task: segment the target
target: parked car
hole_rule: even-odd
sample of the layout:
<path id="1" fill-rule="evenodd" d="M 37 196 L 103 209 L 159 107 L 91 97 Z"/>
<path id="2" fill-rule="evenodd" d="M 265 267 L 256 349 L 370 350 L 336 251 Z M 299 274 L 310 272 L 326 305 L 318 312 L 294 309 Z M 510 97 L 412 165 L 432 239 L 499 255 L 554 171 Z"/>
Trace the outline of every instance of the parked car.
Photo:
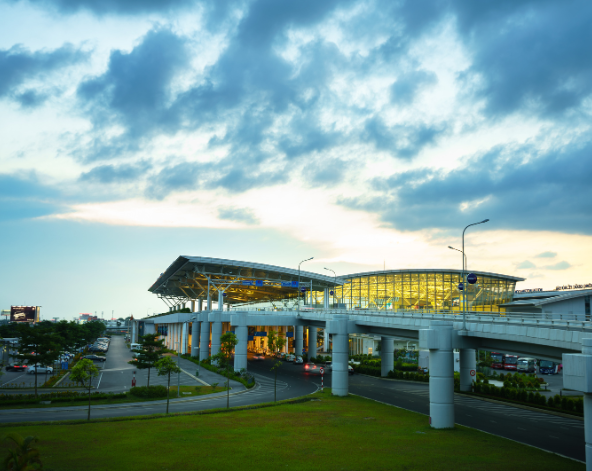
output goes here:
<path id="1" fill-rule="evenodd" d="M 303 363 L 303 358 L 300 356 L 296 356 L 295 361 L 294 359 L 294 364 L 303 364 L 304 362 Z"/>
<path id="2" fill-rule="evenodd" d="M 348 365 L 348 371 L 349 375 L 353 375 L 354 373 L 354 368 L 350 365 Z"/>
<path id="3" fill-rule="evenodd" d="M 259 353 L 257 353 L 253 355 L 252 359 L 258 361 L 264 360 L 264 355 Z"/>
<path id="4" fill-rule="evenodd" d="M 326 370 L 330 370 L 328 371 L 332 370 L 332 362 L 330 361 L 326 361 L 323 366 L 325 369 Z"/>
<path id="5" fill-rule="evenodd" d="M 96 355 L 88 355 L 84 356 L 85 359 L 89 359 L 93 361 L 102 361 L 102 362 L 106 361 L 106 357 L 104 357 Z"/>
<path id="6" fill-rule="evenodd" d="M 36 369 L 35 366 L 30 366 L 27 372 L 27 374 L 41 374 L 50 373 L 54 372 L 52 367 L 37 365 Z"/>
<path id="7" fill-rule="evenodd" d="M 295 355 L 291 354 L 290 354 L 288 355 L 287 355 L 285 359 L 289 362 L 293 362 L 295 359 L 296 358 Z"/>
<path id="8" fill-rule="evenodd" d="M 6 371 L 15 371 L 19 372 L 22 371 L 26 372 L 28 368 L 28 365 L 20 364 L 22 365 L 16 364 L 11 364 L 6 366 Z"/>

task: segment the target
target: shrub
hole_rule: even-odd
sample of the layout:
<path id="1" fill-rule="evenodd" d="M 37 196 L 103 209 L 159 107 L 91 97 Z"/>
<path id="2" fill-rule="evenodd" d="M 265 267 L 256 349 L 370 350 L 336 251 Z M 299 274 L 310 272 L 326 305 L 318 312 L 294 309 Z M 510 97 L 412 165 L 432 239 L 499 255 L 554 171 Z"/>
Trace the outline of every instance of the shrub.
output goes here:
<path id="1" fill-rule="evenodd" d="M 554 402 L 554 398 L 552 396 L 547 399 L 547 405 L 550 407 L 554 407 L 555 403 Z"/>
<path id="2" fill-rule="evenodd" d="M 136 397 L 145 398 L 159 398 L 167 396 L 167 388 L 162 385 L 158 385 L 154 386 L 150 386 L 132 387 L 129 392 Z"/>

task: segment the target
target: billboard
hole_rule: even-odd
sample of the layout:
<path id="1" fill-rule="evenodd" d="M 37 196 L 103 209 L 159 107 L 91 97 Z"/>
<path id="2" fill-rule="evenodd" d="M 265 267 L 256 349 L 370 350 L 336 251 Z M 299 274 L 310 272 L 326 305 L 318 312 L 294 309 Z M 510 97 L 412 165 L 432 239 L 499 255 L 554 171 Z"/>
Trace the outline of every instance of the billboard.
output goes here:
<path id="1" fill-rule="evenodd" d="M 11 306 L 10 321 L 13 322 L 39 322 L 39 306 Z"/>

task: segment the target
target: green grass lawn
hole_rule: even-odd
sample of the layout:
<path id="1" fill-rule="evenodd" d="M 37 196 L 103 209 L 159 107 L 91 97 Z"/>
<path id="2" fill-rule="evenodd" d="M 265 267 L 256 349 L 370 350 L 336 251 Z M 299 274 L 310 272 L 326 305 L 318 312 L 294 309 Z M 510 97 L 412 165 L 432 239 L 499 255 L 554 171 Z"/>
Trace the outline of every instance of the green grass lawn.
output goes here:
<path id="1" fill-rule="evenodd" d="M 201 396 L 226 391 L 226 387 L 217 386 L 215 390 L 210 386 L 187 386 L 181 385 L 180 390 L 181 394 L 177 397 L 177 386 L 170 386 L 170 399 L 193 397 Z M 52 402 L 50 404 L 2 405 L 0 401 L 0 411 L 3 409 L 19 409 L 42 408 L 67 407 L 74 406 L 83 406 L 88 405 L 87 397 L 86 399 L 74 401 Z M 95 405 L 114 404 L 121 404 L 135 402 L 144 402 L 162 400 L 166 400 L 166 396 L 159 398 L 142 398 L 134 396 L 128 392 L 126 398 L 91 399 L 91 407 Z"/>
<path id="2" fill-rule="evenodd" d="M 565 471 L 586 469 L 582 464 L 504 439 L 463 427 L 437 431 L 430 428 L 426 416 L 381 404 L 358 397 L 336 398 L 326 392 L 313 396 L 321 400 L 252 410 L 202 415 L 184 415 L 162 418 L 70 425 L 41 425 L 0 427 L 0 435 L 10 432 L 38 436 L 42 460 L 47 469 L 56 471 L 77 470 L 220 470 L 229 471 L 263 469 L 274 470 L 469 470 L 510 470 Z M 6 454 L 6 445 L 3 441 L 0 445 L 0 462 Z"/>

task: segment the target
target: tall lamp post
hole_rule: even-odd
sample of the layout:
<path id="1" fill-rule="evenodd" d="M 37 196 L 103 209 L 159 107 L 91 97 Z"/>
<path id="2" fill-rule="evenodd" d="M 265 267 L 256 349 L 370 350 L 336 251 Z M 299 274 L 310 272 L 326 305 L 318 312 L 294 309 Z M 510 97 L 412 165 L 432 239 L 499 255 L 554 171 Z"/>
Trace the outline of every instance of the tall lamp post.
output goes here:
<path id="1" fill-rule="evenodd" d="M 308 261 L 312 260 L 315 257 L 311 257 L 308 259 L 304 260 L 299 263 L 298 268 L 298 288 L 297 307 L 297 315 L 299 318 L 299 311 L 300 311 L 299 307 L 300 287 L 300 280 L 301 264 Z M 311 299 L 312 301 L 312 296 Z"/>
<path id="2" fill-rule="evenodd" d="M 327 268 L 323 268 L 326 270 L 333 272 L 334 276 L 334 299 L 335 301 L 336 287 L 336 274 L 334 270 Z"/>
<path id="3" fill-rule="evenodd" d="M 489 222 L 489 219 L 485 219 L 485 220 L 475 223 L 470 224 L 465 227 L 462 233 L 462 244 L 463 264 L 462 275 L 463 297 L 463 326 L 462 330 L 466 331 L 466 309 L 467 287 L 465 267 L 466 263 L 466 259 L 464 243 L 464 238 L 465 232 L 469 227 Z"/>

